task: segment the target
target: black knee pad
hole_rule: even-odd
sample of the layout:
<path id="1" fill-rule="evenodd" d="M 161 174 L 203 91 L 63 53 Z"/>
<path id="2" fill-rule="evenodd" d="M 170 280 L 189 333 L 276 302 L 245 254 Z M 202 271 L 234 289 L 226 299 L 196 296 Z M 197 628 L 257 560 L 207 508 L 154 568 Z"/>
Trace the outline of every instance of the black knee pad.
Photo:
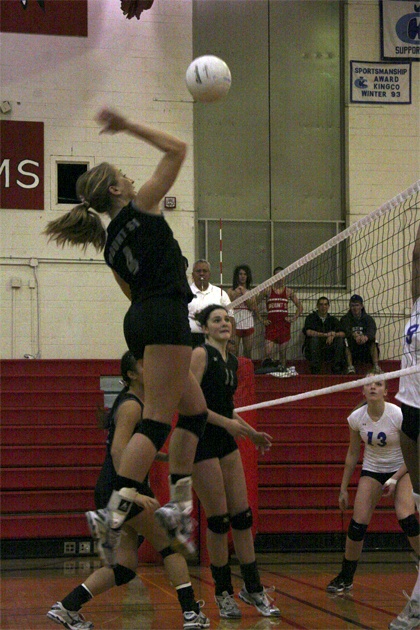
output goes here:
<path id="1" fill-rule="evenodd" d="M 136 577 L 136 572 L 122 565 L 118 564 L 113 568 L 116 586 L 119 586 L 128 583 Z"/>
<path id="2" fill-rule="evenodd" d="M 252 526 L 253 522 L 252 510 L 249 506 L 246 510 L 231 517 L 230 519 L 231 527 L 238 530 L 244 530 L 248 529 Z"/>
<path id="3" fill-rule="evenodd" d="M 405 518 L 398 521 L 404 533 L 409 537 L 415 537 L 419 535 L 420 531 L 420 526 L 417 518 L 415 512 Z"/>
<path id="4" fill-rule="evenodd" d="M 207 409 L 205 412 L 197 415 L 189 416 L 179 414 L 178 421 L 176 427 L 189 431 L 200 438 L 203 436 L 207 421 L 208 411 L 207 413 Z"/>
<path id="5" fill-rule="evenodd" d="M 168 546 L 163 549 L 159 551 L 160 555 L 161 555 L 162 559 L 164 559 L 169 556 L 175 553 L 177 553 L 169 546 Z"/>
<path id="6" fill-rule="evenodd" d="M 352 518 L 350 522 L 347 534 L 350 540 L 357 541 L 361 541 L 364 539 L 367 529 L 368 525 L 358 523 Z"/>
<path id="7" fill-rule="evenodd" d="M 230 527 L 230 518 L 228 513 L 225 514 L 212 516 L 207 518 L 207 523 L 208 529 L 214 533 L 219 534 L 225 534 L 229 531 Z"/>
<path id="8" fill-rule="evenodd" d="M 165 423 L 147 419 L 143 419 L 137 426 L 135 432 L 145 435 L 152 442 L 158 452 L 162 448 L 166 441 L 168 437 L 171 430 L 171 425 Z"/>

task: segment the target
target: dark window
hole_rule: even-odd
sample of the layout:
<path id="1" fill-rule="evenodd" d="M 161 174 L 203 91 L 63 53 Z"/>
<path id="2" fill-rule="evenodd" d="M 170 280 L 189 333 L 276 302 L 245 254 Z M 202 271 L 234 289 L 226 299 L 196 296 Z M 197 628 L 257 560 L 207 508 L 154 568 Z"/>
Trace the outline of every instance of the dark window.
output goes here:
<path id="1" fill-rule="evenodd" d="M 76 192 L 76 182 L 80 175 L 87 171 L 88 164 L 84 163 L 70 163 L 57 163 L 57 204 L 76 204 L 80 201 L 77 197 Z"/>

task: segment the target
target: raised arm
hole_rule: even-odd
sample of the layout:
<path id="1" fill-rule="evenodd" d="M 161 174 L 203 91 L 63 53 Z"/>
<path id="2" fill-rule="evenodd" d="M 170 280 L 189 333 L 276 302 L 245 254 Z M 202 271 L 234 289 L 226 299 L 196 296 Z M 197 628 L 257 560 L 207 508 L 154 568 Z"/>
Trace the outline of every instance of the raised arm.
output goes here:
<path id="1" fill-rule="evenodd" d="M 113 110 L 105 108 L 99 112 L 96 118 L 97 122 L 102 125 L 101 133 L 108 133 L 113 134 L 121 132 L 125 132 L 149 144 L 165 153 L 150 179 L 145 182 L 138 191 L 134 201 L 135 206 L 141 211 L 157 214 L 161 213 L 158 205 L 175 181 L 186 155 L 187 147 L 186 143 L 171 135 L 141 123 L 134 123 Z"/>

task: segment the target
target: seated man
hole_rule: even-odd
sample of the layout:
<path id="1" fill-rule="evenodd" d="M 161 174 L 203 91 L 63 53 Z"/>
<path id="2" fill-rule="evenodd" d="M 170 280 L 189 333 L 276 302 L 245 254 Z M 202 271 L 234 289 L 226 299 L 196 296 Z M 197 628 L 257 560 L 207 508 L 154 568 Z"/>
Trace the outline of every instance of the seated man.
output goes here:
<path id="1" fill-rule="evenodd" d="M 346 339 L 346 348 L 347 374 L 355 374 L 354 362 L 373 363 L 373 372 L 380 371 L 378 364 L 379 354 L 378 346 L 375 339 L 377 328 L 376 324 L 373 318 L 365 312 L 362 296 L 354 294 L 350 299 L 348 313 L 341 318 L 340 323 L 340 327 L 344 331 Z"/>
<path id="2" fill-rule="evenodd" d="M 335 374 L 341 374 L 345 366 L 344 343 L 344 334 L 341 330 L 339 320 L 328 313 L 330 303 L 328 297 L 322 296 L 317 301 L 317 309 L 315 310 L 306 317 L 303 332 L 305 336 L 305 340 L 303 349 L 305 356 L 309 361 L 312 374 L 320 374 L 323 361 L 332 361 L 332 372 Z"/>

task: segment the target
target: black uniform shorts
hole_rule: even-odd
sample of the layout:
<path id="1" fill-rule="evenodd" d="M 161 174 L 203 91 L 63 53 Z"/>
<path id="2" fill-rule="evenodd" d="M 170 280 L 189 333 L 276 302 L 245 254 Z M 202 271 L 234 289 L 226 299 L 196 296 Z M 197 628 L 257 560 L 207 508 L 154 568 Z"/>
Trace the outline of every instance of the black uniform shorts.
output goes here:
<path id="1" fill-rule="evenodd" d="M 164 295 L 151 297 L 140 302 L 133 303 L 126 314 L 124 320 L 124 335 L 128 348 L 137 360 L 143 358 L 145 347 L 149 345 L 172 345 L 191 346 L 191 335 L 188 317 L 188 307 L 184 297 L 175 295 Z"/>
<path id="2" fill-rule="evenodd" d="M 381 485 L 384 485 L 386 481 L 395 474 L 396 471 L 389 473 L 380 473 L 362 469 L 360 477 L 367 476 L 373 478 L 378 481 Z"/>
<path id="3" fill-rule="evenodd" d="M 226 430 L 221 427 L 207 423 L 204 434 L 203 435 L 198 442 L 194 463 L 214 458 L 222 459 L 224 457 L 238 449 L 236 441 Z"/>
<path id="4" fill-rule="evenodd" d="M 420 409 L 402 403 L 401 408 L 403 416 L 403 420 L 401 428 L 402 432 L 406 435 L 412 440 L 417 443 L 418 442 L 420 421 Z"/>

